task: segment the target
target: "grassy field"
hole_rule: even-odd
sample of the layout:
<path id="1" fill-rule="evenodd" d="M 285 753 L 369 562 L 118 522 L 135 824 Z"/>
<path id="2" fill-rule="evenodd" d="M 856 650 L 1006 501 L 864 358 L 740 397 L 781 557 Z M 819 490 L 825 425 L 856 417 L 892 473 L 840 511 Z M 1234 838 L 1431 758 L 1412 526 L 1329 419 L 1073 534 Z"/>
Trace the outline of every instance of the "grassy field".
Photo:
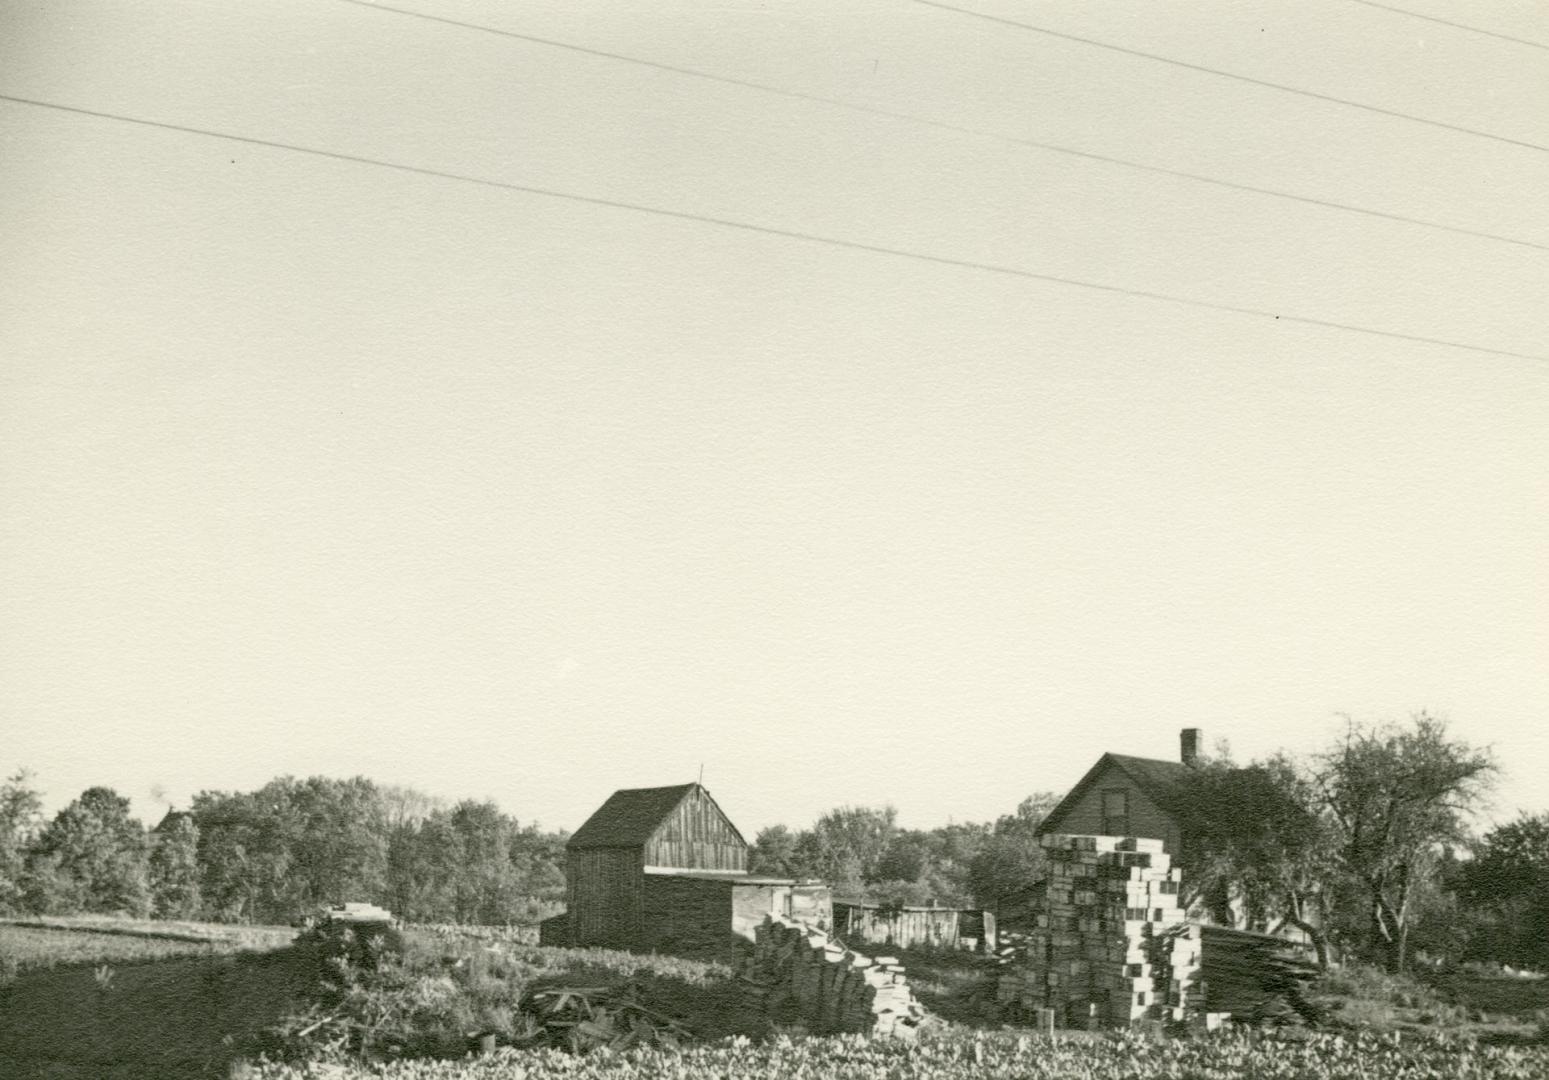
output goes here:
<path id="1" fill-rule="evenodd" d="M 60 1080 L 222 1077 L 244 1041 L 303 1005 L 311 994 L 311 973 L 295 963 L 288 948 L 295 931 L 282 927 L 242 927 L 86 918 L 6 921 L 0 929 L 0 1077 L 50 1077 Z"/>
<path id="2" fill-rule="evenodd" d="M 290 944 L 296 931 L 283 927 L 250 927 L 108 919 L 101 917 L 0 920 L 0 985 L 26 972 L 73 966 L 132 963 L 164 959 L 209 956 L 244 951 L 267 951 Z"/>
<path id="3" fill-rule="evenodd" d="M 1331 1023 L 1339 1027 L 1374 1031 L 1419 1033 L 1440 1032 L 1469 1036 L 1480 1040 L 1504 1042 L 1533 1040 L 1549 1029 L 1549 980 L 1515 978 L 1464 969 L 1399 977 L 1368 967 L 1353 966 L 1326 974 L 1312 986 L 1314 1001 L 1329 1011 Z"/>

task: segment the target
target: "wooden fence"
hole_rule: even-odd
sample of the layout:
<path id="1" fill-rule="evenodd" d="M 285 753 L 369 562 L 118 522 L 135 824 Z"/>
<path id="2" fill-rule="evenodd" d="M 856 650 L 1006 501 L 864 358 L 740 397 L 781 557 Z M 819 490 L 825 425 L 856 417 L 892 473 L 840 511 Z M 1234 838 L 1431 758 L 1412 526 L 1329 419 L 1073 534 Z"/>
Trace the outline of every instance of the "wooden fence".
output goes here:
<path id="1" fill-rule="evenodd" d="M 837 901 L 833 903 L 834 935 L 846 941 L 888 945 L 898 948 L 928 948 L 991 951 L 995 946 L 995 919 L 993 913 L 977 909 L 901 906 Z"/>

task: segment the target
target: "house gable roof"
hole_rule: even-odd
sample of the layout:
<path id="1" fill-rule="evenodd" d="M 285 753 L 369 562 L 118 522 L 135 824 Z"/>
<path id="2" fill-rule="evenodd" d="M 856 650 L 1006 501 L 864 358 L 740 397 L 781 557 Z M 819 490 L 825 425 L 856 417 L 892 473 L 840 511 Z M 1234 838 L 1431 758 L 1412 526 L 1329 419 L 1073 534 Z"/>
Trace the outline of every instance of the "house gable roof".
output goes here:
<path id="1" fill-rule="evenodd" d="M 613 793 L 598 810 L 593 813 L 567 841 L 567 849 L 618 847 L 639 847 L 647 843 L 670 814 L 696 789 L 700 791 L 744 844 L 745 840 L 704 788 L 696 783 L 664 787 L 620 790 Z"/>
<path id="2" fill-rule="evenodd" d="M 168 810 L 160 821 L 151 831 L 157 834 L 169 832 L 173 828 L 183 819 L 188 819 L 192 820 L 193 816 L 191 812 L 185 811 Z"/>
<path id="3" fill-rule="evenodd" d="M 1052 809 L 1035 830 L 1037 835 L 1057 832 L 1060 821 L 1088 792 L 1108 768 L 1115 768 L 1122 772 L 1165 812 L 1177 816 L 1183 807 L 1185 782 L 1195 771 L 1182 763 L 1105 752 L 1061 801 Z"/>

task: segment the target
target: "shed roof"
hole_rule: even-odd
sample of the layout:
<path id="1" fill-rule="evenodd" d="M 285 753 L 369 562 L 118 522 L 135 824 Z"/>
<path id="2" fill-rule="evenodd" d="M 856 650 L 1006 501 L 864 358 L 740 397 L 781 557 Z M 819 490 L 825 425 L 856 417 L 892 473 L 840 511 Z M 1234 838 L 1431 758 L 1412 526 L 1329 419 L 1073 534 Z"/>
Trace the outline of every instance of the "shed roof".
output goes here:
<path id="1" fill-rule="evenodd" d="M 1143 758 L 1105 752 L 1072 789 L 1046 816 L 1036 829 L 1038 835 L 1055 832 L 1060 819 L 1079 802 L 1107 768 L 1117 767 L 1164 811 L 1177 816 L 1183 808 L 1185 781 L 1196 772 L 1193 768 L 1180 762 Z"/>
<path id="2" fill-rule="evenodd" d="M 661 824 L 691 792 L 698 788 L 710 799 L 709 792 L 696 783 L 663 787 L 619 790 L 613 793 L 598 810 L 594 812 L 568 840 L 566 847 L 572 849 L 610 847 L 632 847 L 644 845 Z"/>

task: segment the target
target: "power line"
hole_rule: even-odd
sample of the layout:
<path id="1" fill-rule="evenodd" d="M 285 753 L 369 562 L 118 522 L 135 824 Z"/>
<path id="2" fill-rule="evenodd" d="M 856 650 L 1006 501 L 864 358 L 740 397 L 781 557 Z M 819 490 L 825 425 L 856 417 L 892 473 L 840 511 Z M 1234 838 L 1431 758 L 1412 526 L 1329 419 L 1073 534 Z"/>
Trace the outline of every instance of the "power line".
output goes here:
<path id="1" fill-rule="evenodd" d="M 1036 140 L 1015 137 L 897 111 L 726 76 L 485 25 L 362 0 L 339 0 L 339 2 L 388 14 L 399 15 L 675 74 L 904 122 L 1150 173 L 1199 182 L 1232 190 L 1276 198 L 1508 244 L 1549 251 L 1547 244 L 1350 204 L 1261 187 Z"/>
<path id="2" fill-rule="evenodd" d="M 1398 14 L 1522 45 L 1533 48 L 1549 51 L 1549 44 L 1542 43 L 1439 18 L 1423 14 L 1402 8 L 1369 0 L 1350 0 L 1352 2 Z"/>
<path id="3" fill-rule="evenodd" d="M 1234 314 L 1244 315 L 1518 359 L 1549 363 L 1549 355 L 1539 355 L 1328 320 L 1078 279 L 1003 265 L 909 250 L 684 211 L 469 175 L 325 149 L 79 107 L 0 93 L 0 101 L 157 129 L 292 152 L 334 160 L 582 204 L 622 210 L 874 254 L 905 258 L 937 265 L 984 272 Z"/>
<path id="4" fill-rule="evenodd" d="M 1089 46 L 1234 80 L 1248 84 L 1303 96 L 1312 99 L 1347 106 L 1376 114 L 1410 121 L 1442 129 L 1530 149 L 1549 152 L 1549 146 L 1499 135 L 1484 131 L 1385 108 L 1176 59 L 993 15 L 958 7 L 935 0 L 912 0 L 917 4 Z"/>

